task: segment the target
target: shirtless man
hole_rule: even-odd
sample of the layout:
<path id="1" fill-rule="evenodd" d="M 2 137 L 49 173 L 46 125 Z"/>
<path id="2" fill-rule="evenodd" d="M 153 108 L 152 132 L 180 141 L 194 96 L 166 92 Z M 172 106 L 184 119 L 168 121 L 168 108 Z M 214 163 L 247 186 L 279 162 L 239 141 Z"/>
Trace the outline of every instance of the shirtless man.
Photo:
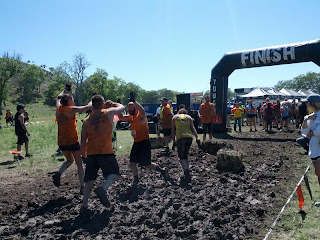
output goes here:
<path id="1" fill-rule="evenodd" d="M 134 139 L 134 143 L 131 150 L 130 157 L 130 164 L 129 166 L 133 174 L 134 178 L 132 186 L 136 187 L 139 181 L 137 165 L 138 164 L 141 166 L 146 166 L 146 168 L 151 169 L 155 171 L 160 172 L 166 181 L 169 180 L 168 170 L 165 168 L 161 168 L 155 163 L 151 163 L 151 143 L 149 137 L 149 132 L 148 123 L 144 108 L 137 102 L 135 101 L 133 93 L 128 104 L 128 109 L 129 115 L 126 115 L 120 118 L 122 122 L 123 121 L 130 122 L 131 130 L 131 134 Z"/>
<path id="2" fill-rule="evenodd" d="M 54 186 L 61 186 L 60 179 L 61 179 L 61 175 L 66 169 L 70 167 L 75 159 L 78 171 L 78 176 L 80 184 L 80 194 L 83 194 L 84 178 L 84 172 L 82 160 L 80 152 L 80 147 L 78 134 L 76 120 L 76 112 L 84 112 L 88 111 L 92 108 L 90 103 L 85 106 L 74 106 L 74 100 L 72 94 L 66 94 L 67 90 L 63 90 L 58 96 L 56 103 L 57 107 L 56 112 L 56 117 L 58 125 L 58 145 L 63 154 L 67 160 L 62 165 L 59 170 L 52 175 Z"/>
<path id="3" fill-rule="evenodd" d="M 106 179 L 102 186 L 96 188 L 95 192 L 101 203 L 106 207 L 110 206 L 106 190 L 119 178 L 119 168 L 112 146 L 112 140 L 113 120 L 114 116 L 122 113 L 125 109 L 122 104 L 112 102 L 110 108 L 105 109 L 105 99 L 100 95 L 94 95 L 92 99 L 93 112 L 84 119 L 81 135 L 81 153 L 83 158 L 86 158 L 85 183 L 83 198 L 83 204 L 80 210 L 80 214 L 86 214 L 88 211 L 88 200 L 99 170 L 101 168 L 104 178 Z"/>

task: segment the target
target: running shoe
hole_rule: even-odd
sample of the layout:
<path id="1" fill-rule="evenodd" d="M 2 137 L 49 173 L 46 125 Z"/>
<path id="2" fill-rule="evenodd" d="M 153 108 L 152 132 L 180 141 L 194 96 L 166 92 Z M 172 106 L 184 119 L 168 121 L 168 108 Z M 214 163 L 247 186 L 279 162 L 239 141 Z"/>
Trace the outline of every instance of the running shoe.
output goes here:
<path id="1" fill-rule="evenodd" d="M 61 178 L 61 173 L 59 172 L 55 172 L 52 176 L 54 185 L 58 187 L 59 186 L 61 186 L 60 180 Z"/>

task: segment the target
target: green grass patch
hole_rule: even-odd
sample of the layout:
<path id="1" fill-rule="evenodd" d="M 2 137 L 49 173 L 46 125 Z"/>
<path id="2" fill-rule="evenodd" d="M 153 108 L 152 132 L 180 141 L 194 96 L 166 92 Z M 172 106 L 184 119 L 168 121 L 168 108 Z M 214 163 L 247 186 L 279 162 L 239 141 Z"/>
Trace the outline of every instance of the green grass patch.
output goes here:
<path id="1" fill-rule="evenodd" d="M 320 207 L 313 206 L 316 201 L 320 201 L 320 189 L 316 175 L 314 173 L 314 169 L 312 165 L 310 169 L 307 173 L 311 188 L 313 197 L 313 201 L 311 199 L 304 182 L 303 181 L 301 185 L 305 201 L 303 208 L 307 213 L 304 217 L 299 213 L 299 209 L 298 200 L 296 193 L 294 195 L 291 201 L 288 205 L 273 231 L 269 237 L 270 240 L 283 239 L 283 240 L 290 239 L 304 240 L 315 239 L 320 239 L 320 227 L 319 223 L 320 211 Z M 297 184 L 295 183 L 290 184 L 291 188 L 293 192 L 294 186 L 291 184 Z"/>

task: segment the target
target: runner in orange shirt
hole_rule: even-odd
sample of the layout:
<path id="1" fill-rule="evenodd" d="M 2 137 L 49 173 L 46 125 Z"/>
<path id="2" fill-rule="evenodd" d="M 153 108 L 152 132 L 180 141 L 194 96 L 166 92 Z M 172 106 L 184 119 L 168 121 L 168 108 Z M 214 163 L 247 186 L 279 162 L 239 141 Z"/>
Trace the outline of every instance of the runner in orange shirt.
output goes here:
<path id="1" fill-rule="evenodd" d="M 93 112 L 84 120 L 81 135 L 81 151 L 82 157 L 86 158 L 86 162 L 85 179 L 84 177 L 85 184 L 83 198 L 83 204 L 79 214 L 84 214 L 88 213 L 88 199 L 100 168 L 102 169 L 103 175 L 106 180 L 102 186 L 96 188 L 95 192 L 101 203 L 106 207 L 110 206 L 106 190 L 116 181 L 119 176 L 119 168 L 112 146 L 113 117 L 120 114 L 124 111 L 124 106 L 119 103 L 111 103 L 112 108 L 105 109 L 105 99 L 100 95 L 94 95 L 92 99 Z"/>
<path id="2" fill-rule="evenodd" d="M 203 128 L 203 141 L 207 140 L 206 139 L 206 135 L 207 133 L 209 134 L 209 138 L 211 141 L 212 137 L 212 125 L 214 120 L 215 114 L 214 108 L 214 104 L 210 102 L 209 95 L 205 96 L 205 102 L 200 105 L 200 109 L 199 112 L 201 121 Z"/>
<path id="3" fill-rule="evenodd" d="M 128 109 L 129 115 L 126 115 L 120 118 L 121 121 L 125 121 L 130 122 L 131 130 L 131 134 L 134 139 L 134 143 L 131 150 L 130 157 L 130 165 L 129 165 L 134 177 L 134 180 L 132 186 L 134 187 L 138 185 L 139 179 L 138 175 L 137 162 L 141 166 L 145 166 L 150 169 L 157 171 L 161 173 L 165 180 L 169 180 L 168 170 L 165 168 L 161 168 L 155 163 L 151 163 L 151 143 L 149 137 L 149 130 L 148 123 L 144 108 L 137 102 L 135 100 L 134 95 L 130 98 L 130 102 L 128 104 Z"/>
<path id="4" fill-rule="evenodd" d="M 60 179 L 61 179 L 61 175 L 73 162 L 75 160 L 77 166 L 78 172 L 78 176 L 80 184 L 80 194 L 84 193 L 83 192 L 84 180 L 84 174 L 83 165 L 80 153 L 80 147 L 78 134 L 76 122 L 76 112 L 85 112 L 91 109 L 91 103 L 85 106 L 74 106 L 74 100 L 72 94 L 67 94 L 67 90 L 65 90 L 58 95 L 57 102 L 56 117 L 58 125 L 58 145 L 63 154 L 67 160 L 63 163 L 58 172 L 55 172 L 52 176 L 54 185 L 61 186 Z"/>
<path id="5" fill-rule="evenodd" d="M 170 105 L 168 104 L 168 100 L 165 96 L 162 100 L 161 98 L 162 105 L 161 116 L 161 121 L 160 123 L 163 129 L 163 133 L 165 141 L 166 151 L 167 152 L 169 152 L 169 143 L 171 135 L 172 125 L 172 120 L 173 114 Z"/>

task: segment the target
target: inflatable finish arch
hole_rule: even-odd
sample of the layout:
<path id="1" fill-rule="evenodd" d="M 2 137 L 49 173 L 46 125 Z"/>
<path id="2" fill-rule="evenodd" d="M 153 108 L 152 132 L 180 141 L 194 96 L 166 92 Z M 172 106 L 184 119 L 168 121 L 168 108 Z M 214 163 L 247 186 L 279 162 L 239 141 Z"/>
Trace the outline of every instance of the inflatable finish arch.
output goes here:
<path id="1" fill-rule="evenodd" d="M 216 66 L 212 69 L 211 74 L 210 87 L 211 101 L 215 103 L 216 109 L 216 121 L 213 125 L 213 132 L 226 132 L 226 107 L 227 101 L 228 79 L 229 76 L 234 70 L 239 69 L 287 64 L 305 62 L 309 62 L 311 61 L 320 66 L 320 39 L 311 41 L 291 44 L 271 47 L 226 53 Z"/>

